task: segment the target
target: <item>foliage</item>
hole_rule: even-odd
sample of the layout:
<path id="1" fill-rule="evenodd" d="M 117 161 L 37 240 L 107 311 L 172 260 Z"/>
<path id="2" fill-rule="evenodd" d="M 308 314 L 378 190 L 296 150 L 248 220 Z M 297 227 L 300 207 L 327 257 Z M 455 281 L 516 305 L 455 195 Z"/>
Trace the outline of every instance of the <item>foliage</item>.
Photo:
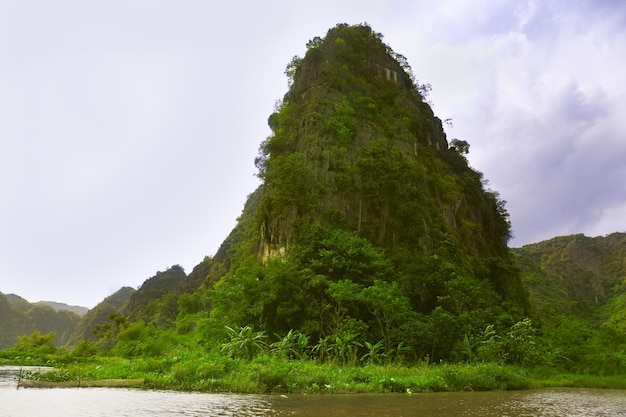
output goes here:
<path id="1" fill-rule="evenodd" d="M 97 339 L 99 344 L 106 350 L 108 350 L 114 347 L 117 341 L 117 337 L 120 332 L 121 331 L 129 326 L 128 319 L 127 317 L 114 313 L 109 314 L 109 321 L 95 326 L 93 332 L 94 335 Z"/>
<path id="2" fill-rule="evenodd" d="M 9 347 L 15 344 L 20 336 L 29 335 L 36 330 L 43 334 L 54 333 L 58 335 L 54 343 L 58 347 L 68 342 L 69 337 L 72 333 L 81 319 L 79 315 L 69 310 L 71 307 L 55 303 L 31 303 L 17 295 L 0 293 L 0 349 Z"/>
<path id="3" fill-rule="evenodd" d="M 34 331 L 32 334 L 20 336 L 18 342 L 13 347 L 14 350 L 21 352 L 31 353 L 36 355 L 39 354 L 44 354 L 55 353 L 57 349 L 54 342 L 59 336 L 54 332 L 43 335 L 38 331 Z"/>
<path id="4" fill-rule="evenodd" d="M 360 359 L 362 363 L 378 364 L 382 362 L 384 344 L 382 340 L 373 343 L 366 341 L 364 342 L 364 346 L 366 349 L 366 353 L 362 355 Z"/>
<path id="5" fill-rule="evenodd" d="M 96 343 L 86 340 L 82 340 L 75 344 L 71 351 L 71 356 L 78 358 L 82 358 L 93 357 L 98 354 L 100 350 Z"/>
<path id="6" fill-rule="evenodd" d="M 271 352 L 278 357 L 284 358 L 288 360 L 299 360 L 306 359 L 309 355 L 309 337 L 299 331 L 291 329 L 284 337 L 277 336 L 278 340 L 270 345 Z"/>
<path id="7" fill-rule="evenodd" d="M 53 381 L 75 381 L 79 378 L 84 382 L 117 379 L 145 379 L 144 387 L 154 389 L 171 389 L 210 392 L 275 393 L 307 393 L 386 392 L 411 393 L 441 391 L 456 391 L 497 390 L 535 388 L 543 386 L 579 386 L 625 388 L 623 378 L 555 373 L 541 369 L 536 372 L 517 366 L 488 363 L 472 365 L 460 364 L 417 364 L 413 366 L 368 364 L 356 366 L 334 363 L 318 363 L 308 360 L 286 361 L 282 358 L 261 354 L 250 360 L 239 360 L 194 349 L 188 349 L 157 358 L 139 358 L 127 359 L 111 357 L 95 357 L 89 360 L 67 365 L 45 374 L 30 374 L 29 378 Z"/>
<path id="8" fill-rule="evenodd" d="M 253 326 L 244 326 L 236 330 L 227 326 L 226 329 L 229 333 L 230 341 L 224 344 L 221 351 L 232 357 L 240 357 L 246 359 L 251 359 L 257 354 L 267 349 L 266 337 L 267 337 L 264 331 L 255 332 Z"/>

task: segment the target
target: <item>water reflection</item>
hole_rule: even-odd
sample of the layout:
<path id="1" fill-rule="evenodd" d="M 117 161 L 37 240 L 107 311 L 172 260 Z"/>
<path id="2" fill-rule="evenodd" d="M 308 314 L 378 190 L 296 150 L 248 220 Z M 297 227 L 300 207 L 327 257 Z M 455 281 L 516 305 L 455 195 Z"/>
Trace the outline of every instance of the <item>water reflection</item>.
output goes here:
<path id="1" fill-rule="evenodd" d="M 107 389 L 95 388 L 83 389 L 70 388 L 66 389 L 0 389 L 0 417 L 44 417 L 79 416 L 90 417 L 110 416 L 155 417 L 186 416 L 225 416 L 264 417 L 287 416 L 310 417 L 409 417 L 413 416 L 428 417 L 435 416 L 462 417 L 580 417 L 595 416 L 614 417 L 626 415 L 626 393 L 622 391 L 600 390 L 557 390 L 508 392 L 416 394 L 411 396 L 399 394 L 369 395 L 333 395 L 313 396 L 309 398 L 299 395 L 286 399 L 274 396 L 197 394 L 119 389 Z"/>
<path id="2" fill-rule="evenodd" d="M 546 390 L 538 391 L 510 401 L 502 411 L 506 411 L 510 414 L 501 414 L 516 416 L 569 417 L 626 416 L 626 392 L 618 390 L 558 389 L 560 390 Z"/>
<path id="3" fill-rule="evenodd" d="M 202 394 L 116 389 L 92 388 L 85 389 L 68 388 L 64 389 L 38 389 L 0 390 L 0 416 L 5 417 L 53 417 L 78 416 L 85 417 L 124 416 L 141 417 L 198 416 L 233 416 L 254 417 L 275 415 L 268 400 L 258 396 Z"/>

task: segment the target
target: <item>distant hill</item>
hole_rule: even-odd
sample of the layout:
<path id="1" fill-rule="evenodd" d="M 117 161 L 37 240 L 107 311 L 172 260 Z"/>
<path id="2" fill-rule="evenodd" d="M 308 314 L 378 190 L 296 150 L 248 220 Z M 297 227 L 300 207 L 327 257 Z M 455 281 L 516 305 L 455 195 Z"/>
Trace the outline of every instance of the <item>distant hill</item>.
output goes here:
<path id="1" fill-rule="evenodd" d="M 80 306 L 73 306 L 62 303 L 51 301 L 40 301 L 34 304 L 47 305 L 51 307 L 56 311 L 64 310 L 73 312 L 81 317 L 85 315 L 89 310 L 88 308 Z"/>
<path id="2" fill-rule="evenodd" d="M 65 345 L 80 319 L 79 315 L 74 312 L 64 308 L 56 309 L 44 303 L 31 303 L 17 295 L 0 293 L 0 345 L 0 349 L 9 347 L 16 343 L 19 337 L 38 331 L 43 334 L 54 332 L 58 334 L 57 345 Z"/>
<path id="3" fill-rule="evenodd" d="M 590 237 L 579 234 L 557 237 L 511 250 L 521 270 L 524 286 L 528 289 L 535 314 L 543 321 L 550 322 L 552 318 L 562 316 L 574 316 L 587 320 L 596 325 L 608 324 L 626 330 L 626 233 L 614 233 L 606 236 Z"/>

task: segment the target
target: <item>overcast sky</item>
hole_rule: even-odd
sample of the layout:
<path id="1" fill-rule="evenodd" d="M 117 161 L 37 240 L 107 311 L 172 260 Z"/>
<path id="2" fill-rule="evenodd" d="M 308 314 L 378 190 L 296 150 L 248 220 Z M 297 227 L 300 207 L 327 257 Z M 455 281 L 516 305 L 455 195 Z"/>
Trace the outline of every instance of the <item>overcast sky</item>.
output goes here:
<path id="1" fill-rule="evenodd" d="M 96 1 L 0 0 L 0 292 L 18 294 L 31 301 L 50 300 L 92 307 L 122 286 L 138 287 L 149 277 L 178 263 L 188 272 L 207 255 L 213 255 L 240 215 L 247 195 L 259 185 L 253 161 L 259 145 L 270 133 L 266 122 L 276 101 L 288 90 L 284 69 L 294 55 L 304 55 L 306 42 L 341 22 L 353 24 L 368 22 L 395 51 L 406 56 L 420 82 L 431 84 L 433 109 L 441 119 L 452 118 L 453 126 L 446 127 L 449 139 L 458 138 L 470 142 L 469 161 L 507 202 L 515 237 L 509 245 L 519 246 L 559 235 L 584 233 L 592 237 L 626 229 L 626 1 L 557 0 L 387 1 L 354 0 L 280 1 L 122 0 Z"/>

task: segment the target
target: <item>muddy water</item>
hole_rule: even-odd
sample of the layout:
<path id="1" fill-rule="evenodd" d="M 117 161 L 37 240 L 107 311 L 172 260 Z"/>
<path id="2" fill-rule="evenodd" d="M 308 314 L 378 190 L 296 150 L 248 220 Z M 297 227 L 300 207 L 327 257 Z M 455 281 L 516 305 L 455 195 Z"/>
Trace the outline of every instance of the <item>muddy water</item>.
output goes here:
<path id="1" fill-rule="evenodd" d="M 461 417 L 557 417 L 626 416 L 626 391 L 610 390 L 559 389 L 505 392 L 451 393 L 417 394 L 410 395 L 396 394 L 333 396 L 322 396 L 307 398 L 291 398 L 275 405 L 273 409 L 282 411 L 277 415 L 345 417 L 353 416 L 368 417 L 381 416 L 398 417 L 432 417 L 436 416 Z"/>
<path id="2" fill-rule="evenodd" d="M 434 416 L 497 417 L 581 417 L 602 416 L 609 417 L 626 416 L 626 390 L 553 389 L 507 392 L 460 393 L 355 395 L 317 395 L 313 396 L 291 395 L 287 398 L 269 395 L 202 394 L 120 389 L 17 389 L 13 376 L 0 370 L 0 417 L 58 417 L 79 416 L 83 417 L 118 416 L 146 417 L 195 416 L 231 416 L 254 417 L 277 416 L 326 417 L 429 417 Z"/>

